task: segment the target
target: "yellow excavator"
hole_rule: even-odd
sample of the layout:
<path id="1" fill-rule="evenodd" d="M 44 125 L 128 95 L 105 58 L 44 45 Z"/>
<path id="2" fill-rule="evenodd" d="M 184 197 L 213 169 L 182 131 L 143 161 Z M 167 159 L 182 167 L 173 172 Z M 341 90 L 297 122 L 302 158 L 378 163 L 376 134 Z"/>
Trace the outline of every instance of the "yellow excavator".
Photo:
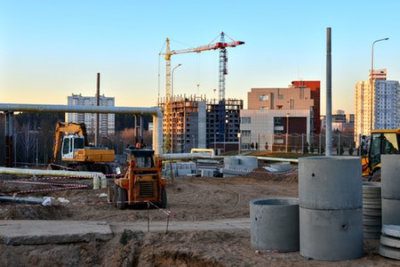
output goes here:
<path id="1" fill-rule="evenodd" d="M 400 129 L 382 129 L 371 131 L 371 135 L 369 139 L 369 148 L 367 151 L 361 152 L 362 168 L 363 176 L 374 177 L 378 173 L 380 173 L 381 163 L 381 154 L 400 154 Z"/>
<path id="2" fill-rule="evenodd" d="M 57 122 L 55 130 L 55 134 L 53 150 L 53 156 L 52 163 L 48 166 L 52 169 L 69 169 L 81 171 L 95 171 L 102 172 L 106 174 L 112 173 L 112 162 L 114 162 L 115 156 L 114 150 L 89 146 L 87 136 L 86 127 L 84 123 L 71 123 Z M 67 166 L 57 164 L 59 160 Z"/>

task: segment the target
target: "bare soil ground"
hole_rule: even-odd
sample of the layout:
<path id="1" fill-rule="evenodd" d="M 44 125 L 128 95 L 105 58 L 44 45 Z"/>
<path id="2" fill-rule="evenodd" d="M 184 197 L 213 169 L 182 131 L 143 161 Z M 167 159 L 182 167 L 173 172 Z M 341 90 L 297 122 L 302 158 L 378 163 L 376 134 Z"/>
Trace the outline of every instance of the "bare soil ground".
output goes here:
<path id="1" fill-rule="evenodd" d="M 105 242 L 96 241 L 85 243 L 65 244 L 61 245 L 13 246 L 0 245 L 0 266 L 24 266 L 28 265 L 41 266 L 400 266 L 399 262 L 383 258 L 377 254 L 378 241 L 366 241 L 364 248 L 366 253 L 364 257 L 356 260 L 339 262 L 324 262 L 304 259 L 298 252 L 294 253 L 256 252 L 250 245 L 250 232 L 244 230 L 230 231 L 177 231 L 166 233 L 148 233 L 126 230 L 122 233 L 116 234 L 112 240 Z M 246 177 L 220 178 L 178 178 L 167 187 L 169 207 L 173 215 L 171 220 L 184 222 L 249 217 L 249 200 L 257 198 L 284 196 L 297 196 L 297 173 L 270 175 L 258 169 Z M 71 201 L 66 207 L 46 207 L 18 204 L 0 204 L 0 219 L 44 219 L 99 220 L 111 222 L 131 222 L 147 220 L 148 211 L 131 209 L 120 211 L 107 202 L 106 198 L 98 196 L 106 190 L 71 190 L 45 194 L 55 197 L 63 197 Z M 165 221 L 165 214 L 157 210 L 150 210 L 151 221 Z M 18 189 L 14 184 L 0 183 L 0 193 L 10 193 Z"/>
<path id="2" fill-rule="evenodd" d="M 232 178 L 178 178 L 167 186 L 168 206 L 172 213 L 171 220 L 190 221 L 249 217 L 249 203 L 251 199 L 275 196 L 297 196 L 297 185 L 296 181 L 284 179 L 277 181 L 261 177 L 236 177 Z M 100 193 L 106 193 L 106 190 L 69 190 L 49 193 L 44 195 L 56 197 L 64 197 L 70 201 L 69 205 L 59 208 L 17 204 L 0 204 L 0 219 L 60 219 L 83 220 L 124 221 L 133 222 L 139 220 L 147 220 L 148 211 L 129 209 L 120 211 L 107 202 L 107 198 L 99 198 Z M 167 215 L 153 208 L 150 212 L 151 220 L 165 220 Z M 0 187 L 2 192 L 16 190 L 15 184 L 8 184 L 2 183 Z M 290 175 L 286 177 L 293 179 Z"/>

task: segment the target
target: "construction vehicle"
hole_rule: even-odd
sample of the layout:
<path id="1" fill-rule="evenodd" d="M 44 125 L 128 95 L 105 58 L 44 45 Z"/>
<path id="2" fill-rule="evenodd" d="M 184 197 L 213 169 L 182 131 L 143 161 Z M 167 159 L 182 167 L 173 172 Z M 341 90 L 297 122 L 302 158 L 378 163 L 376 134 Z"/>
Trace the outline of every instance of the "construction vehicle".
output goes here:
<path id="1" fill-rule="evenodd" d="M 367 151 L 361 152 L 362 166 L 362 170 L 363 176 L 367 176 L 372 177 L 378 173 L 380 173 L 381 163 L 381 154 L 399 154 L 400 149 L 400 129 L 382 129 L 380 130 L 373 130 L 371 133 L 369 143 L 369 148 Z"/>
<path id="2" fill-rule="evenodd" d="M 127 167 L 124 176 L 120 178 L 116 177 L 113 182 L 108 188 L 108 195 L 109 199 L 118 209 L 124 209 L 128 206 L 137 207 L 141 205 L 146 204 L 150 207 L 167 208 L 166 179 L 162 177 L 161 173 L 162 169 L 162 160 L 154 156 L 154 150 L 138 149 L 131 147 L 126 149 L 127 159 Z"/>
<path id="3" fill-rule="evenodd" d="M 86 127 L 84 123 L 70 123 L 58 122 L 56 125 L 53 152 L 53 157 L 52 162 L 49 167 L 52 169 L 69 169 L 81 171 L 95 171 L 102 172 L 106 174 L 112 173 L 112 164 L 115 158 L 115 154 L 114 150 L 89 146 L 87 136 Z M 59 159 L 67 166 L 58 165 Z"/>

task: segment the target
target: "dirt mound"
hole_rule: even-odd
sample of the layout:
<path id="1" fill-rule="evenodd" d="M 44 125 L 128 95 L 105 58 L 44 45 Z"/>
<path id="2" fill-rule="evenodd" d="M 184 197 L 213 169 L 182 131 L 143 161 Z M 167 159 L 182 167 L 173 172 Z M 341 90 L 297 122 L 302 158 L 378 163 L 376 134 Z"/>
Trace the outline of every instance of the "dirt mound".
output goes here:
<path id="1" fill-rule="evenodd" d="M 12 204 L 2 204 L 0 207 L 0 219 L 11 220 L 56 220 L 65 219 L 69 217 L 69 212 L 63 207 L 44 206 L 36 205 Z"/>
<path id="2" fill-rule="evenodd" d="M 298 181 L 298 175 L 297 168 L 293 168 L 291 171 L 283 173 L 272 173 L 267 171 L 263 168 L 258 168 L 253 170 L 253 171 L 246 175 L 246 177 L 263 180 L 268 181 L 278 182 L 291 184 L 299 182 Z"/>

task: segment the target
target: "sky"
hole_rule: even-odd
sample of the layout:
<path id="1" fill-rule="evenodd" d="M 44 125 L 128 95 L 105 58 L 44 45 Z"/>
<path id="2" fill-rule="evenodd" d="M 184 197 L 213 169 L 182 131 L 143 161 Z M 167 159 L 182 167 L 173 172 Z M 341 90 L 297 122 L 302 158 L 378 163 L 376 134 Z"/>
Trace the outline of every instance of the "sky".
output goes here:
<path id="1" fill-rule="evenodd" d="M 241 98 L 247 102 L 247 92 L 254 87 L 286 87 L 294 80 L 321 80 L 321 113 L 325 114 L 326 27 L 332 27 L 332 77 L 333 108 L 354 112 L 354 86 L 357 81 L 367 79 L 371 61 L 371 45 L 374 40 L 386 37 L 391 39 L 375 44 L 374 67 L 388 69 L 388 79 L 400 80 L 400 21 L 399 17 L 400 1 L 392 0 L 371 1 L 367 0 L 327 1 L 308 0 L 254 1 L 177 1 L 99 1 L 8 0 L 0 0 L 0 103 L 67 104 L 67 96 L 73 94 L 94 95 L 96 90 L 96 73 L 101 72 L 101 93 L 115 98 L 117 106 L 156 106 L 158 95 L 165 96 L 165 61 L 159 54 L 163 48 L 167 37 L 171 38 L 171 49 L 184 49 L 208 44 L 223 31 L 235 40 L 245 41 L 245 45 L 228 49 L 228 74 L 226 78 L 226 98 Z M 198 54 L 174 55 L 170 65 L 183 64 L 174 73 L 174 94 L 202 94 L 210 98 L 217 97 L 213 89 L 218 89 L 218 68 L 219 60 L 217 51 L 208 51 Z"/>

